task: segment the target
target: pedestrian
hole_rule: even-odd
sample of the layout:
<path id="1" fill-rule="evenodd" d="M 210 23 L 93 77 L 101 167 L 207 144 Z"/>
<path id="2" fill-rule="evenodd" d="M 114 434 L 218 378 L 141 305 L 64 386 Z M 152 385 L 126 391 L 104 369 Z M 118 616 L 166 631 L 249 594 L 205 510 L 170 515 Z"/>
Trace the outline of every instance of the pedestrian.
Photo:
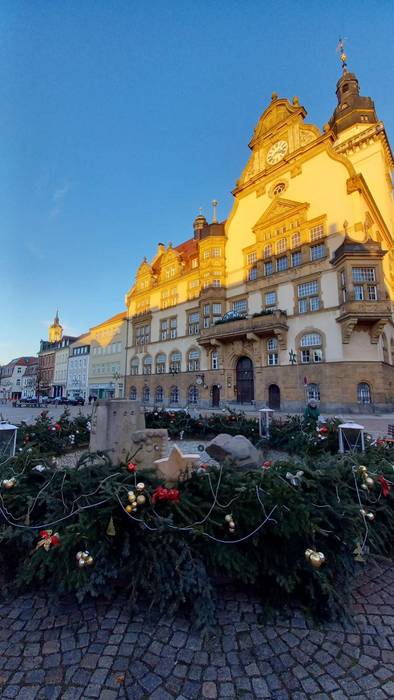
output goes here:
<path id="1" fill-rule="evenodd" d="M 90 395 L 89 394 L 88 401 L 90 407 L 92 400 L 92 396 Z"/>

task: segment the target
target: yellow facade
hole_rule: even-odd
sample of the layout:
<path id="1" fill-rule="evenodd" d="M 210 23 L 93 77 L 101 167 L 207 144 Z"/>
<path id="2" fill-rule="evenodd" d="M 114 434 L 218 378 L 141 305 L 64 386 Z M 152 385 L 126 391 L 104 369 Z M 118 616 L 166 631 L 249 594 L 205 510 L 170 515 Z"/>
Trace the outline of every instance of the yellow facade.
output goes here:
<path id="1" fill-rule="evenodd" d="M 122 312 L 89 329 L 88 333 L 84 337 L 84 344 L 90 344 L 90 352 L 88 382 L 88 395 L 101 399 L 124 398 L 125 350 L 127 339 L 127 329 L 126 312 Z"/>
<path id="2" fill-rule="evenodd" d="M 323 410 L 367 410 L 391 407 L 393 400 L 394 334 L 392 308 L 394 293 L 394 212 L 391 177 L 393 159 L 384 127 L 377 117 L 372 99 L 360 96 L 357 78 L 345 69 L 337 85 L 338 107 L 323 131 L 305 122 L 306 111 L 295 97 L 292 102 L 273 94 L 271 102 L 260 118 L 249 145 L 251 154 L 233 192 L 234 204 L 226 222 L 209 224 L 200 214 L 194 222 L 194 237 L 177 246 L 159 244 L 156 255 L 150 263 L 145 259 L 126 298 L 129 321 L 129 339 L 126 350 L 127 394 L 158 405 L 195 404 L 204 407 L 244 402 L 298 411 L 309 397 L 318 398 Z"/>

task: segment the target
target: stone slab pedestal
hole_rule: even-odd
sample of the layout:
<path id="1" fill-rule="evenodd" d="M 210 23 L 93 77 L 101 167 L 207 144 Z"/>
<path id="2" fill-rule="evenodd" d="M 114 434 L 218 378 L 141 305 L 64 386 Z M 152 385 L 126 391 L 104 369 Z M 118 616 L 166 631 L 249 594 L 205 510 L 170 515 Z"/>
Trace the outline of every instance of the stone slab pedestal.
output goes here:
<path id="1" fill-rule="evenodd" d="M 152 468 L 154 460 L 164 455 L 168 437 L 167 430 L 160 430 L 146 429 L 144 411 L 140 402 L 126 399 L 117 399 L 113 400 L 97 400 L 94 406 L 91 421 L 90 452 L 106 451 L 113 463 L 125 463 L 132 458 L 139 468 Z"/>

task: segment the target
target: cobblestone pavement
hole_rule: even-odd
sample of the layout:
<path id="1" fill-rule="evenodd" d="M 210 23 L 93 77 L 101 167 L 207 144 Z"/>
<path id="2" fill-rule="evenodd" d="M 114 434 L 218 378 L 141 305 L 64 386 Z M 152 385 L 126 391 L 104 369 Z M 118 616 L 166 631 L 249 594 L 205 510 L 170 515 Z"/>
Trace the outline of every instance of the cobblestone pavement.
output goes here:
<path id="1" fill-rule="evenodd" d="M 25 595 L 0 605 L 0 698 L 23 700 L 83 700 L 87 699 L 172 700 L 228 699 L 315 700 L 383 700 L 394 697 L 394 565 L 368 569 L 368 574 L 360 578 L 355 592 L 354 623 L 329 623 L 319 628 L 296 612 L 290 618 L 267 624 L 260 623 L 261 602 L 243 593 L 225 590 L 219 599 L 217 623 L 205 636 L 194 631 L 190 620 L 180 616 L 173 618 L 166 615 L 152 621 L 143 612 L 130 619 L 122 596 L 111 602 L 91 601 L 81 604 L 70 598 L 58 600 L 54 595 Z"/>

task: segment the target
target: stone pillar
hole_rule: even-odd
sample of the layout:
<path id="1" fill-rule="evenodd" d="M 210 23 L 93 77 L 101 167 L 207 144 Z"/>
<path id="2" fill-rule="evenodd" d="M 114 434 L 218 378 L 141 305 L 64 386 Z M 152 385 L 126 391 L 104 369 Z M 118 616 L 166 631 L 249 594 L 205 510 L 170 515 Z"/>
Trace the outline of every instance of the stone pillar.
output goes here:
<path id="1" fill-rule="evenodd" d="M 145 416 L 140 402 L 126 399 L 117 399 L 113 400 L 99 400 L 94 403 L 91 423 L 90 452 L 107 451 L 113 463 L 124 462 L 132 449 L 132 434 L 136 431 L 145 430 Z"/>

